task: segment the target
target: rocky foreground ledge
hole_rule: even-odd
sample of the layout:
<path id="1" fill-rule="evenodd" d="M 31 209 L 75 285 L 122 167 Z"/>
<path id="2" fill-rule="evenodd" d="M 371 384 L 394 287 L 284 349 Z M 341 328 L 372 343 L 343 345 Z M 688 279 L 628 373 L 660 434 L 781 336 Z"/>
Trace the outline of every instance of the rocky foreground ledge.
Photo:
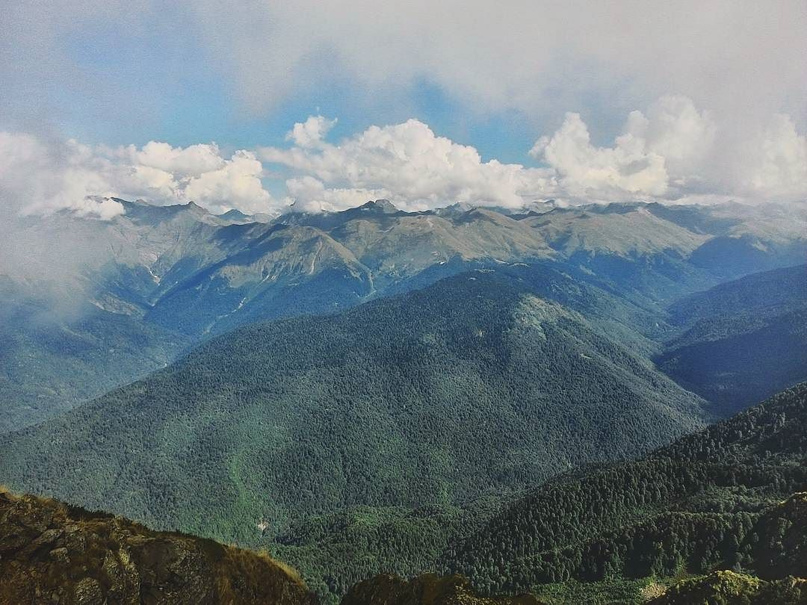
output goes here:
<path id="1" fill-rule="evenodd" d="M 226 546 L 210 540 L 172 532 L 156 532 L 129 520 L 100 513 L 93 513 L 52 500 L 0 491 L 0 603 L 20 605 L 50 603 L 83 605 L 160 603 L 204 605 L 220 603 L 298 605 L 313 605 L 317 600 L 293 570 L 263 554 Z"/>

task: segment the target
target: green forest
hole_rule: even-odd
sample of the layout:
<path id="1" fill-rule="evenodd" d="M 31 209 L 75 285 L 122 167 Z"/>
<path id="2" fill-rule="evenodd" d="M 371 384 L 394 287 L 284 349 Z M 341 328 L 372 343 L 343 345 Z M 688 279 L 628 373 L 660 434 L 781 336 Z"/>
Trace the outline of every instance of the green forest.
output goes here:
<path id="1" fill-rule="evenodd" d="M 12 435 L 0 445 L 0 470 L 12 487 L 70 499 L 90 508 L 109 508 L 160 528 L 174 528 L 247 545 L 263 537 L 256 524 L 266 521 L 275 535 L 298 519 L 356 506 L 387 507 L 456 506 L 482 496 L 508 494 L 580 465 L 635 456 L 704 425 L 711 417 L 708 403 L 675 385 L 648 361 L 566 306 L 537 296 L 530 283 L 493 271 L 477 271 L 444 280 L 425 289 L 382 300 L 330 317 L 304 317 L 246 327 L 195 349 L 180 362 L 79 408 L 70 415 Z M 580 293 L 573 279 L 555 275 L 558 286 Z"/>
<path id="2" fill-rule="evenodd" d="M 12 488 L 63 498 L 91 509 L 111 510 L 160 529 L 183 531 L 263 550 L 299 569 L 309 586 L 328 603 L 336 603 L 354 584 L 380 573 L 463 575 L 481 595 L 532 593 L 545 603 L 638 603 L 662 597 L 675 604 L 691 594 L 744 592 L 761 601 L 789 590 L 786 576 L 804 577 L 807 470 L 807 382 L 729 419 L 703 427 L 745 404 L 722 399 L 716 405 L 682 388 L 693 377 L 670 380 L 650 359 L 671 334 L 662 369 L 693 367 L 713 371 L 696 356 L 712 347 L 734 348 L 733 369 L 750 377 L 744 392 L 765 392 L 800 375 L 803 296 L 792 288 L 804 266 L 753 276 L 680 301 L 664 316 L 632 299 L 611 295 L 606 282 L 584 281 L 541 264 L 497 270 L 479 269 L 329 316 L 306 316 L 248 326 L 200 345 L 174 364 L 51 421 L 9 435 L 0 445 L 0 472 Z M 771 346 L 795 347 L 774 372 L 743 370 L 758 362 L 735 343 L 771 329 Z M 768 301 L 746 296 L 759 282 L 772 291 Z M 774 330 L 785 325 L 787 338 Z"/>
<path id="3" fill-rule="evenodd" d="M 807 383 L 786 391 L 733 418 L 686 437 L 635 462 L 614 465 L 559 477 L 530 493 L 507 499 L 479 501 L 462 510 L 434 509 L 412 512 L 367 510 L 310 520 L 296 527 L 273 548 L 276 555 L 297 565 L 322 594 L 337 595 L 375 569 L 409 575 L 424 570 L 465 575 L 482 594 L 517 594 L 530 591 L 549 602 L 604 602 L 641 603 L 649 585 L 665 586 L 689 579 L 694 591 L 694 579 L 724 569 L 735 576 L 711 576 L 709 582 L 750 575 L 765 581 L 781 580 L 789 576 L 804 577 L 807 566 L 807 495 L 807 439 Z M 786 583 L 772 583 L 765 591 L 784 590 Z"/>

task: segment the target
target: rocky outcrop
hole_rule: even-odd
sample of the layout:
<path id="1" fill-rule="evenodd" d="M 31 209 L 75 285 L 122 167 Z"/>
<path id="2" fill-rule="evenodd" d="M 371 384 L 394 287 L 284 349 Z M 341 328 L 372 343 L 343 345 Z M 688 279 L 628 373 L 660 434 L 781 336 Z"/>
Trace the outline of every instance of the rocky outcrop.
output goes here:
<path id="1" fill-rule="evenodd" d="M 476 594 L 467 579 L 458 575 L 440 577 L 432 574 L 426 574 L 408 581 L 393 575 L 380 575 L 354 585 L 341 601 L 341 605 L 541 605 L 533 595 L 524 595 L 513 597 L 483 597 Z"/>
<path id="2" fill-rule="evenodd" d="M 72 507 L 56 501 L 29 496 L 18 496 L 0 490 L 0 604 L 54 603 L 74 605 L 161 603 L 202 605 L 220 603 L 298 605 L 312 605 L 316 600 L 294 571 L 266 555 L 225 546 L 213 541 L 178 533 L 156 532 L 125 519 Z"/>
<path id="3" fill-rule="evenodd" d="M 768 582 L 755 577 L 730 571 L 716 571 L 706 576 L 685 580 L 668 588 L 664 594 L 649 601 L 649 605 L 683 605 L 702 604 L 729 605 L 807 605 L 807 580 L 791 577 Z"/>

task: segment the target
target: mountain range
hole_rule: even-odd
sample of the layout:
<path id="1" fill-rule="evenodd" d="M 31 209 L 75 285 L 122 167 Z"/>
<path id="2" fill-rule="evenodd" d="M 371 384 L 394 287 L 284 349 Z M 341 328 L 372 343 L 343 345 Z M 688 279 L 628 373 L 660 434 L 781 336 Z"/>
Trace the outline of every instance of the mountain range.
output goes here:
<path id="1" fill-rule="evenodd" d="M 162 207 L 117 199 L 126 213 L 105 222 L 59 213 L 43 218 L 19 219 L 23 241 L 55 243 L 54 249 L 21 263 L 4 265 L 0 275 L 0 298 L 3 302 L 0 395 L 7 403 L 0 415 L 0 432 L 33 424 L 165 365 L 198 342 L 253 322 L 303 314 L 334 312 L 388 295 L 409 291 L 473 268 L 542 263 L 586 281 L 646 312 L 644 335 L 658 342 L 673 333 L 665 306 L 684 296 L 750 273 L 803 263 L 807 255 L 807 211 L 799 205 L 755 207 L 732 204 L 700 207 L 634 203 L 561 208 L 546 204 L 518 214 L 509 211 L 456 206 L 425 212 L 401 212 L 384 199 L 342 212 L 326 214 L 291 213 L 274 218 L 229 213 L 216 217 L 195 204 Z"/>
<path id="2" fill-rule="evenodd" d="M 609 313 L 595 306 L 607 296 L 563 274 L 547 268 L 515 267 L 501 270 L 481 269 L 444 279 L 426 288 L 372 302 L 335 315 L 309 316 L 247 326 L 205 343 L 173 365 L 48 422 L 8 436 L 0 446 L 0 474 L 16 487 L 66 498 L 92 508 L 105 507 L 162 528 L 176 527 L 225 540 L 255 541 L 261 519 L 278 529 L 306 514 L 322 514 L 350 506 L 394 506 L 453 505 L 487 494 L 505 492 L 584 464 L 633 456 L 704 425 L 712 416 L 708 403 L 684 390 L 654 368 L 652 363 L 609 335 L 603 327 Z M 590 322 L 574 307 L 591 309 Z M 618 316 L 622 310 L 616 304 L 609 311 Z"/>

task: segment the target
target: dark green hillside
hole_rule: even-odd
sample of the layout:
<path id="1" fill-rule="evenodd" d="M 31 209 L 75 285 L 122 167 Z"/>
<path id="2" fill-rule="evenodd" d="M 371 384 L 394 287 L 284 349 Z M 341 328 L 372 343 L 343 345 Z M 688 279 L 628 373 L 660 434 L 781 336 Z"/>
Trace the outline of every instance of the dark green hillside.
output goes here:
<path id="1" fill-rule="evenodd" d="M 331 601 L 335 600 L 354 584 L 379 573 L 395 573 L 404 577 L 416 576 L 426 570 L 443 569 L 441 558 L 449 542 L 472 535 L 493 515 L 500 510 L 506 499 L 494 494 L 460 506 L 427 506 L 414 509 L 402 507 L 358 507 L 327 515 L 312 516 L 295 523 L 279 536 L 270 547 L 273 554 L 302 570 L 311 588 Z"/>
<path id="2" fill-rule="evenodd" d="M 807 264 L 752 275 L 686 298 L 671 307 L 672 322 L 689 329 L 669 343 L 666 350 L 657 360 L 660 367 L 683 386 L 718 404 L 728 414 L 807 378 Z"/>
<path id="3" fill-rule="evenodd" d="M 446 577 L 439 577 L 433 574 L 425 574 L 407 581 L 399 577 L 387 574 L 383 574 L 354 585 L 341 601 L 341 605 L 542 605 L 534 596 L 527 594 L 510 597 L 503 596 L 487 597 L 477 595 L 467 579 L 458 576 Z"/>
<path id="4" fill-rule="evenodd" d="M 262 539 L 256 524 L 266 519 L 273 534 L 292 519 L 353 506 L 412 506 L 458 504 L 484 493 L 503 493 L 586 463 L 630 457 L 703 425 L 703 402 L 677 387 L 645 360 L 612 340 L 574 311 L 536 296 L 529 281 L 498 272 L 480 271 L 451 278 L 420 291 L 372 303 L 334 316 L 300 318 L 247 327 L 203 345 L 178 363 L 44 425 L 15 434 L 0 445 L 0 477 L 16 488 L 51 494 L 90 506 L 121 512 L 150 523 L 250 543 Z"/>
<path id="5" fill-rule="evenodd" d="M 670 309 L 674 320 L 684 325 L 691 325 L 710 317 L 738 315 L 753 313 L 764 316 L 776 315 L 782 312 L 799 308 L 807 304 L 807 265 L 800 265 L 753 274 L 740 279 L 725 283 L 706 291 L 689 296 L 672 305 Z"/>
<path id="6" fill-rule="evenodd" d="M 551 482 L 498 513 L 481 529 L 446 551 L 447 569 L 466 574 L 482 589 L 518 591 L 533 587 L 540 595 L 549 583 L 598 582 L 708 573 L 714 569 L 743 569 L 770 580 L 807 573 L 807 512 L 804 495 L 789 495 L 807 489 L 807 384 L 801 384 L 732 419 L 682 439 L 640 461 L 595 471 L 584 477 Z"/>

